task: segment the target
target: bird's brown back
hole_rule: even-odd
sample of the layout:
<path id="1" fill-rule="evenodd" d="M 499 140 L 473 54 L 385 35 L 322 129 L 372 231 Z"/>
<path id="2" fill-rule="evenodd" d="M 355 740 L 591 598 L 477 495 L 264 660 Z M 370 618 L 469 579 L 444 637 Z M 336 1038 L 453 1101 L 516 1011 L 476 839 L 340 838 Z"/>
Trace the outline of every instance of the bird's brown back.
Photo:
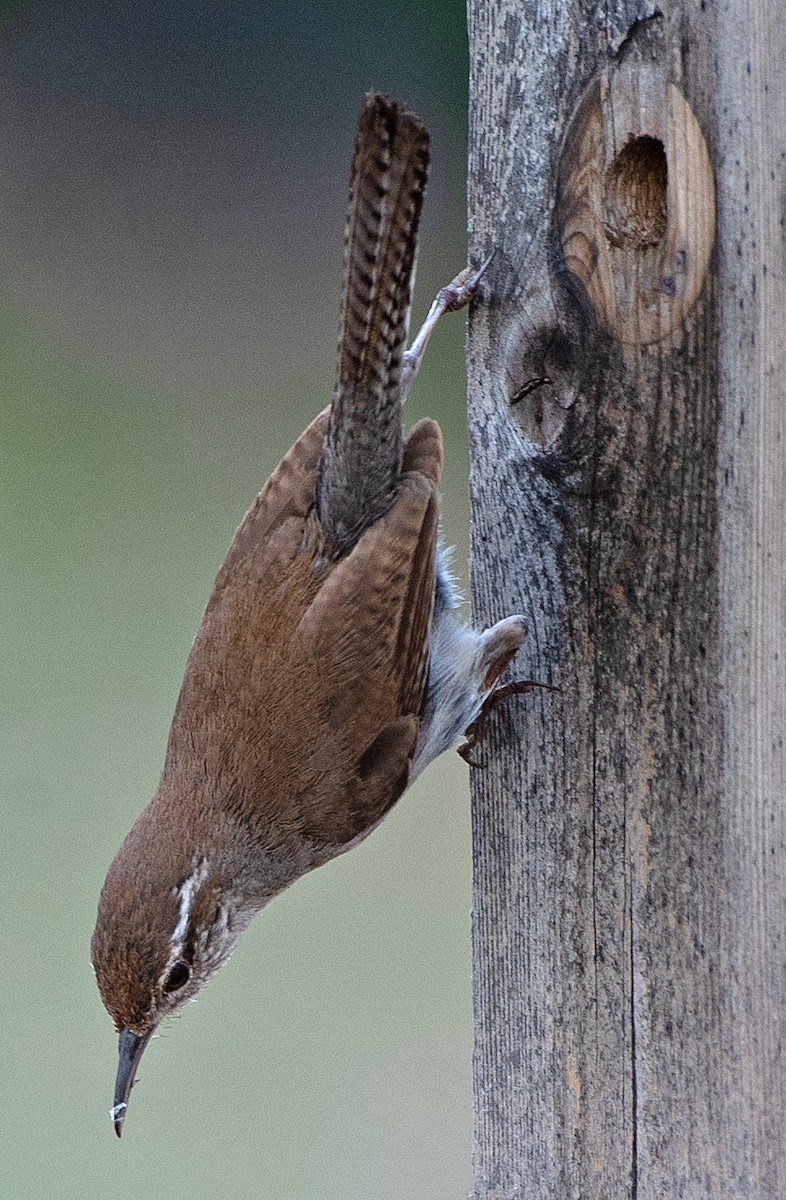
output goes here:
<path id="1" fill-rule="evenodd" d="M 241 523 L 217 578 L 191 652 L 170 733 L 161 789 L 167 796 L 192 795 L 209 779 L 221 810 L 250 825 L 262 845 L 282 847 L 306 833 L 316 849 L 343 846 L 371 828 L 404 789 L 417 736 L 428 671 L 428 633 L 435 587 L 434 561 L 442 446 L 438 427 L 431 421 L 420 422 L 408 439 L 398 496 L 389 511 L 367 530 L 350 553 L 338 559 L 326 555 L 326 539 L 315 512 L 315 488 L 327 421 L 324 413 L 313 422 L 283 460 Z"/>

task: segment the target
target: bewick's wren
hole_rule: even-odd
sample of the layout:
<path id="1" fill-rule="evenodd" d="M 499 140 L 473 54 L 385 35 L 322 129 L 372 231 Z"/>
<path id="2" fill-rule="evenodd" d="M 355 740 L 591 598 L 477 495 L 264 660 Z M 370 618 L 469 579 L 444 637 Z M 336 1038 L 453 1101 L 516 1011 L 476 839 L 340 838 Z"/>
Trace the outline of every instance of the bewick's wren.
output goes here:
<path id="1" fill-rule="evenodd" d="M 443 441 L 435 421 L 421 420 L 404 439 L 401 408 L 438 315 L 468 303 L 479 279 L 465 272 L 440 293 L 410 351 L 405 350 L 421 206 L 428 165 L 428 133 L 419 118 L 381 96 L 370 94 L 360 117 L 351 175 L 337 382 L 332 406 L 313 421 L 281 462 L 243 520 L 221 567 L 188 660 L 157 793 L 135 823 L 111 865 L 101 894 L 91 956 L 102 999 L 119 1033 L 119 1062 L 112 1118 L 119 1136 L 136 1070 L 152 1031 L 196 992 L 228 957 L 241 930 L 266 903 L 304 873 L 354 846 L 373 829 L 424 767 L 475 722 L 525 635 L 522 617 L 513 616 L 480 633 L 457 620 L 455 592 L 441 556 L 437 534 Z"/>

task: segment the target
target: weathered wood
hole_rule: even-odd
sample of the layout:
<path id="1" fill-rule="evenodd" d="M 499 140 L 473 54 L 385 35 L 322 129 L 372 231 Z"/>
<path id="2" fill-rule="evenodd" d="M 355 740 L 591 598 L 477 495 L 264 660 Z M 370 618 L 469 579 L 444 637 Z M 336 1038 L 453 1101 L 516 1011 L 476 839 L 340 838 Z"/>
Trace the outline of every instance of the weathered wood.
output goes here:
<path id="1" fill-rule="evenodd" d="M 770 0 L 660 4 L 470 0 L 470 235 L 472 262 L 497 250 L 469 335 L 473 603 L 480 621 L 523 611 L 531 631 L 519 672 L 560 686 L 511 703 L 494 717 L 485 751 L 486 769 L 473 771 L 476 1171 L 475 1199 L 781 1200 L 786 1193 L 786 351 L 784 176 L 786 164 L 786 25 Z M 716 195 L 717 236 L 712 247 L 712 176 Z"/>

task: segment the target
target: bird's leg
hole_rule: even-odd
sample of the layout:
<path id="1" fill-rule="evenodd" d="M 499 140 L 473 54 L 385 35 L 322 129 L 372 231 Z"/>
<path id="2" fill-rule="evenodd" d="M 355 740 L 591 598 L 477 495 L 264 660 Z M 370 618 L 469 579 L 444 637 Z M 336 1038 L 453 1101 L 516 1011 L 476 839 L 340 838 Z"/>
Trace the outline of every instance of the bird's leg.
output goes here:
<path id="1" fill-rule="evenodd" d="M 403 355 L 401 381 L 401 400 L 404 401 L 419 371 L 428 342 L 441 316 L 448 312 L 458 311 L 470 303 L 476 292 L 481 279 L 493 257 L 493 252 L 474 273 L 469 266 L 460 272 L 449 284 L 440 289 L 422 325 L 411 346 Z"/>
<path id="2" fill-rule="evenodd" d="M 487 696 L 477 717 L 464 733 L 465 741 L 457 748 L 457 752 L 468 765 L 475 767 L 483 766 L 472 758 L 472 752 L 483 740 L 486 734 L 489 717 L 493 709 L 513 696 L 525 694 L 535 689 L 539 688 L 558 693 L 559 688 L 540 681 L 524 680 L 515 680 L 504 684 L 498 684 Z"/>

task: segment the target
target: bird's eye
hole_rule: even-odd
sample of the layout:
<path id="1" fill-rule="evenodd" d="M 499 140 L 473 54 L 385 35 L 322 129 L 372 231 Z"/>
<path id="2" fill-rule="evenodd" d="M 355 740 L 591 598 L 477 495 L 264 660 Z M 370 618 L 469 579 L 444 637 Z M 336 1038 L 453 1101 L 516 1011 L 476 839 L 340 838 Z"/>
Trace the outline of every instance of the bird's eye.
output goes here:
<path id="1" fill-rule="evenodd" d="M 173 965 L 165 979 L 163 985 L 163 993 L 170 994 L 180 989 L 190 980 L 191 970 L 188 964 L 183 961 L 178 961 Z"/>

